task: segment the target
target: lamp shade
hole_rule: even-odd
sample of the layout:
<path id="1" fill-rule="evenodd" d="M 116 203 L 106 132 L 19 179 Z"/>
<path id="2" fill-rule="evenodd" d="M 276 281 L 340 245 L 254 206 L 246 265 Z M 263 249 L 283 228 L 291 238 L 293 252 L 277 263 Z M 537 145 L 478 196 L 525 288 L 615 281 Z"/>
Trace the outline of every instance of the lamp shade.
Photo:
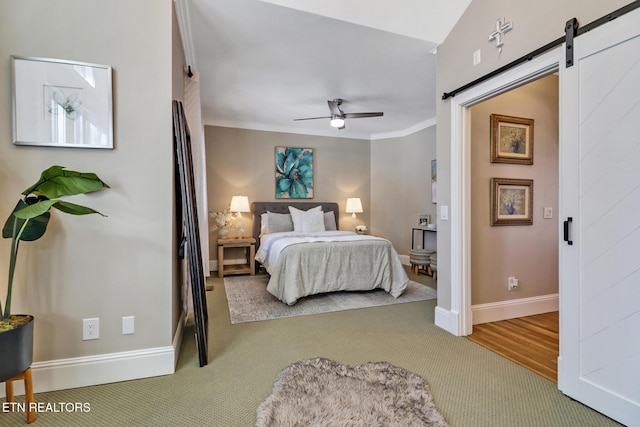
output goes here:
<path id="1" fill-rule="evenodd" d="M 237 195 L 238 196 L 233 196 L 231 201 L 229 210 L 232 212 L 250 212 L 250 208 L 248 198 L 247 196 Z"/>
<path id="2" fill-rule="evenodd" d="M 348 213 L 362 213 L 363 209 L 362 204 L 360 198 L 348 198 L 347 201 L 345 212 Z"/>

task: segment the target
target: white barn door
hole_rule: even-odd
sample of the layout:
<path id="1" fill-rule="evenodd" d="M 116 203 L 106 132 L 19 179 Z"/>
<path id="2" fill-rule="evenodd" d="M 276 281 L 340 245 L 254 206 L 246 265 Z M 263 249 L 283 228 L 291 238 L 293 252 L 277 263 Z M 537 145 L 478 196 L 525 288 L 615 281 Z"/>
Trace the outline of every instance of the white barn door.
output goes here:
<path id="1" fill-rule="evenodd" d="M 574 66 L 567 68 L 560 66 L 561 107 L 560 180 L 561 222 L 571 217 L 568 239 L 574 243 L 561 242 L 560 255 L 560 356 L 558 362 L 558 384 L 563 393 L 628 426 L 640 426 L 640 8 L 574 39 Z"/>

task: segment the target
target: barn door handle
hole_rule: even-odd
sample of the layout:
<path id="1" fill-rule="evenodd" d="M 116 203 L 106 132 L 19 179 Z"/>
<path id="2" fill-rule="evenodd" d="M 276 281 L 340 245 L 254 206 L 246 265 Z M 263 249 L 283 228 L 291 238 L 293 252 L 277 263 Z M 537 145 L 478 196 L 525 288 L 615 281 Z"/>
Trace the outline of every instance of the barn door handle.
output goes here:
<path id="1" fill-rule="evenodd" d="M 564 221 L 564 241 L 566 241 L 569 245 L 573 245 L 573 242 L 571 238 L 571 229 L 572 217 L 568 217 L 566 221 Z"/>

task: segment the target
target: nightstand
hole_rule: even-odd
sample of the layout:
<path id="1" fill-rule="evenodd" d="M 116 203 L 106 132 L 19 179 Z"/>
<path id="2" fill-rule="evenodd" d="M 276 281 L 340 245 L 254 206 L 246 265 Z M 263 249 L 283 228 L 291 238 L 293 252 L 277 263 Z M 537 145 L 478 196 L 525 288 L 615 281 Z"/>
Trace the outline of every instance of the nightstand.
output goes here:
<path id="1" fill-rule="evenodd" d="M 255 246 L 256 240 L 251 237 L 245 237 L 241 238 L 217 238 L 218 252 L 218 277 L 224 277 L 225 275 L 246 274 L 255 275 Z M 246 264 L 240 264 L 224 265 L 224 251 L 228 248 L 245 248 Z"/>

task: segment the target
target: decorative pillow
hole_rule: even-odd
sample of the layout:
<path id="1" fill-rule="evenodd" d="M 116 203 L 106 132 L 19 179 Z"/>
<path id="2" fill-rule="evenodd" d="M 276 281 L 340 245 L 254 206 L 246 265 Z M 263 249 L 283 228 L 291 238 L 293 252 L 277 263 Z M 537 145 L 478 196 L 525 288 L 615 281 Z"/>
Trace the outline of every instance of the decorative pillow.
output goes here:
<path id="1" fill-rule="evenodd" d="M 289 205 L 289 210 L 292 218 L 294 231 L 301 232 L 312 232 L 325 231 L 324 218 L 324 214 L 320 205 L 306 211 L 297 209 Z"/>
<path id="2" fill-rule="evenodd" d="M 325 230 L 328 231 L 336 231 L 337 229 L 336 221 L 335 220 L 335 216 L 333 212 L 324 212 L 324 222 Z"/>
<path id="3" fill-rule="evenodd" d="M 264 213 L 262 214 L 261 215 L 261 220 L 260 237 L 269 233 L 268 224 L 268 213 Z"/>
<path id="4" fill-rule="evenodd" d="M 292 220 L 292 216 L 289 214 L 282 214 L 267 212 L 268 218 L 268 227 L 267 232 L 270 233 L 294 231 L 294 224 Z"/>

